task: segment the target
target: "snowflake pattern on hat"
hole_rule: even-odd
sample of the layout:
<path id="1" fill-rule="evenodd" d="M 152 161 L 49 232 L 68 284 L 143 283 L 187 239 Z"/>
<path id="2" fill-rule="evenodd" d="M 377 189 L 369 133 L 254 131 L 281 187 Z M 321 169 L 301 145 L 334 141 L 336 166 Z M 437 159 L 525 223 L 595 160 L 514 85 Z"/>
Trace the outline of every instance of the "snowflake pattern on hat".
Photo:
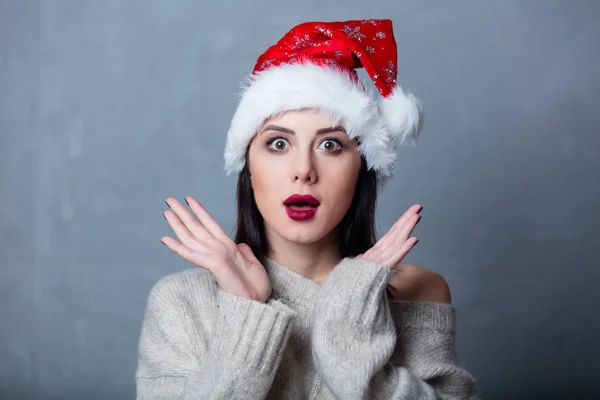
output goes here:
<path id="1" fill-rule="evenodd" d="M 253 72 L 257 73 L 271 67 L 304 59 L 316 63 L 321 62 L 326 65 L 336 64 L 355 74 L 354 69 L 364 67 L 381 94 L 385 97 L 391 94 L 396 83 L 397 67 L 396 63 L 397 55 L 391 20 L 357 20 L 357 21 L 306 23 L 296 26 L 260 57 Z M 362 45 L 365 40 L 369 40 L 369 45 Z M 386 77 L 380 81 L 379 77 Z"/>

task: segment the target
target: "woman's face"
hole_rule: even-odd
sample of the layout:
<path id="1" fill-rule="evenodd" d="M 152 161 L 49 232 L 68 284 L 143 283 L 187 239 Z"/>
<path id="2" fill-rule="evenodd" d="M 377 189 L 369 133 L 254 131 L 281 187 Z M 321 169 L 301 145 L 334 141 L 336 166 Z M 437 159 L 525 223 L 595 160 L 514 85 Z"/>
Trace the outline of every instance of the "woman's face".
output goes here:
<path id="1" fill-rule="evenodd" d="M 252 187 L 258 208 L 264 219 L 268 238 L 275 234 L 287 241 L 306 244 L 317 242 L 335 229 L 350 207 L 361 167 L 361 159 L 356 140 L 350 139 L 341 125 L 332 126 L 328 117 L 315 110 L 300 110 L 287 112 L 267 120 L 251 142 L 248 156 Z M 313 196 L 317 203 L 307 204 L 312 198 L 289 198 L 294 194 Z"/>

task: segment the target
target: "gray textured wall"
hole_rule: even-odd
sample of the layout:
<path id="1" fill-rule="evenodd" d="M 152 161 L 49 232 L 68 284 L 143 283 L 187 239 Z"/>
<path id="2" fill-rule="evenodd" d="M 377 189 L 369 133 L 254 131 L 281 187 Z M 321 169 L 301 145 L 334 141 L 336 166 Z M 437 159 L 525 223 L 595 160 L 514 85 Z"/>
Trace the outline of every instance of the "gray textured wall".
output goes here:
<path id="1" fill-rule="evenodd" d="M 421 240 L 407 260 L 442 273 L 450 283 L 458 313 L 458 350 L 465 365 L 478 379 L 486 399 L 581 398 L 600 394 L 599 293 L 600 191 L 600 1 L 475 1 L 433 2 L 384 0 L 366 1 L 247 2 L 167 1 L 0 0 L 0 398 L 111 399 L 133 398 L 138 335 L 148 292 L 161 276 L 190 267 L 159 243 L 160 236 L 171 232 L 161 215 L 165 197 L 195 195 L 228 231 L 233 230 L 235 181 L 221 173 L 225 133 L 236 103 L 234 93 L 259 54 L 295 24 L 305 21 L 387 17 L 394 20 L 400 57 L 400 81 L 421 98 L 427 113 L 427 124 L 417 147 L 402 149 L 396 175 L 382 193 L 378 211 L 380 232 L 385 232 L 408 206 L 418 201 L 425 206 L 417 232 Z"/>

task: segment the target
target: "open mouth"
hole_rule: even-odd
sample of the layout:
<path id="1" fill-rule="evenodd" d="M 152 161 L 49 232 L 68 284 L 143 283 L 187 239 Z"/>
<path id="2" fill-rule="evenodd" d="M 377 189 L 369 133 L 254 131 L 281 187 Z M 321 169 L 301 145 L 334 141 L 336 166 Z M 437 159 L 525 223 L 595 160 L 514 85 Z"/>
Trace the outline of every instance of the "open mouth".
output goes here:
<path id="1" fill-rule="evenodd" d="M 305 202 L 288 202 L 290 203 L 285 203 L 286 206 L 293 210 L 297 210 L 301 211 L 314 209 L 314 208 L 318 207 L 318 204 L 311 203 Z"/>
<path id="2" fill-rule="evenodd" d="M 285 205 L 289 207 L 298 208 L 304 207 L 304 208 L 308 209 L 316 207 L 320 205 L 320 202 L 314 196 L 307 194 L 293 194 L 287 198 L 284 202 Z"/>
<path id="3" fill-rule="evenodd" d="M 311 195 L 303 194 L 305 195 L 295 194 L 288 197 L 284 202 L 287 214 L 291 219 L 299 221 L 310 219 L 314 217 L 320 204 L 320 203 L 316 198 Z"/>

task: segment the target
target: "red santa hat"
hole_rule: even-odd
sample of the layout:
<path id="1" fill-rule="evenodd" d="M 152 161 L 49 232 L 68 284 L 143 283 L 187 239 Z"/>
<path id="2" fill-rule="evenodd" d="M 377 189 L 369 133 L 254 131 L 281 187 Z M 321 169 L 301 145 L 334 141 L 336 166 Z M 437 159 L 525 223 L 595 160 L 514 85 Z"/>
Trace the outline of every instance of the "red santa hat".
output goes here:
<path id="1" fill-rule="evenodd" d="M 405 93 L 397 83 L 397 49 L 390 20 L 354 20 L 335 22 L 307 22 L 294 27 L 282 38 L 259 57 L 242 95 L 228 132 L 225 153 L 225 169 L 227 174 L 238 173 L 244 168 L 247 147 L 266 119 L 282 112 L 310 108 L 322 111 L 343 124 L 348 135 L 359 140 L 359 151 L 365 159 L 369 169 L 375 170 L 379 178 L 383 180 L 392 176 L 396 158 L 396 145 L 410 141 L 414 144 L 420 133 L 421 108 L 414 95 Z M 356 74 L 356 69 L 363 66 L 380 94 L 374 96 Z"/>

